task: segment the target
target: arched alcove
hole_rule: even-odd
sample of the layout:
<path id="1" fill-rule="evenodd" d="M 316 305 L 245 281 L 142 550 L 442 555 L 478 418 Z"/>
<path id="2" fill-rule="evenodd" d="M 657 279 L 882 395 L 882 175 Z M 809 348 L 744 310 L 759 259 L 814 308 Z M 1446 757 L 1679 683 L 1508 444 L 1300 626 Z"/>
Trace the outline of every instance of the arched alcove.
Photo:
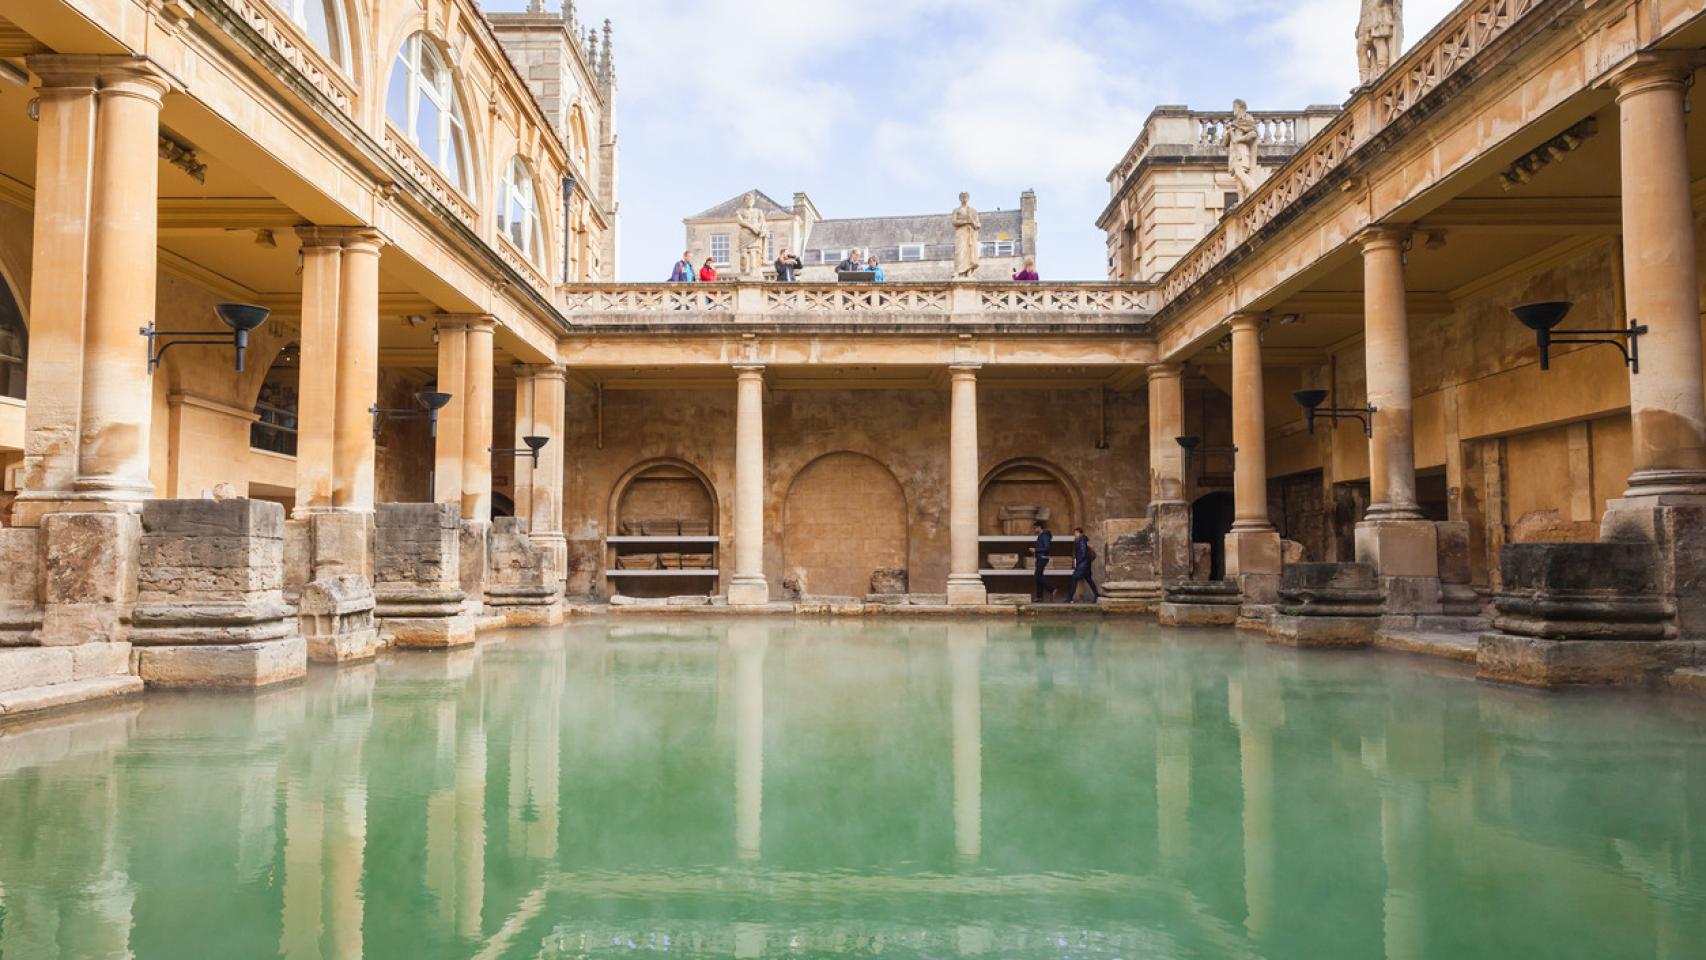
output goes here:
<path id="1" fill-rule="evenodd" d="M 980 494 L 979 527 L 980 535 L 998 535 L 1012 532 L 1003 528 L 1003 508 L 1039 508 L 1045 511 L 1049 528 L 1057 533 L 1066 531 L 1083 522 L 1084 510 L 1077 486 L 1061 468 L 1047 461 L 1034 458 L 1017 458 L 999 464 L 985 475 Z M 1029 521 L 1014 526 L 1020 536 L 1029 533 Z"/>
<path id="2" fill-rule="evenodd" d="M 611 494 L 605 571 L 612 593 L 643 597 L 713 593 L 717 586 L 719 509 L 715 490 L 705 473 L 689 463 L 671 457 L 644 461 L 629 469 L 617 482 Z"/>
<path id="3" fill-rule="evenodd" d="M 254 405 L 256 420 L 250 427 L 250 448 L 292 456 L 296 455 L 299 399 L 300 351 L 298 342 L 290 342 L 280 350 L 261 382 Z"/>
<path id="4" fill-rule="evenodd" d="M 788 488 L 783 509 L 783 576 L 800 578 L 805 592 L 817 596 L 862 597 L 869 593 L 873 574 L 879 571 L 907 570 L 908 531 L 905 495 L 899 482 L 885 465 L 864 454 L 843 451 L 820 456 L 801 469 Z"/>
<path id="5" fill-rule="evenodd" d="M 717 501 L 714 487 L 704 473 L 689 463 L 671 458 L 659 458 L 641 463 L 632 468 L 618 481 L 612 495 L 609 532 L 619 535 L 631 530 L 639 534 L 637 525 L 649 521 L 687 521 L 708 526 L 707 535 L 715 535 L 718 531 Z"/>

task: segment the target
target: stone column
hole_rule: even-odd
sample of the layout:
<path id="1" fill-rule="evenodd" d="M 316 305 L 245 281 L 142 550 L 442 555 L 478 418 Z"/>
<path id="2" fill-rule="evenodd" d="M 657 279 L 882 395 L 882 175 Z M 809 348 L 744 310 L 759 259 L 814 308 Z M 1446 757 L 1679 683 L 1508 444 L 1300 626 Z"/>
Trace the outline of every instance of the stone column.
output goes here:
<path id="1" fill-rule="evenodd" d="M 461 477 L 462 483 L 461 505 L 463 519 L 489 523 L 491 513 L 491 470 L 493 430 L 493 342 L 495 323 L 492 317 L 476 317 L 467 322 L 467 348 L 464 393 Z"/>
<path id="2" fill-rule="evenodd" d="M 541 452 L 538 466 L 529 471 L 527 518 L 530 538 L 553 558 L 553 571 L 559 581 L 567 575 L 567 548 L 563 528 L 562 499 L 565 465 L 565 425 L 566 369 L 558 365 L 534 365 L 529 367 L 528 428 L 522 429 L 522 390 L 518 379 L 516 448 L 525 446 L 521 438 L 529 434 L 548 437 L 550 441 Z M 525 469 L 518 468 L 518 478 Z M 518 515 L 522 508 L 518 499 Z"/>
<path id="3" fill-rule="evenodd" d="M 37 91 L 38 119 L 28 363 L 22 489 L 14 510 L 17 526 L 34 528 L 51 500 L 66 496 L 76 473 L 82 373 L 82 345 L 89 269 L 88 212 L 94 185 L 96 90 L 99 79 L 99 58 L 39 55 L 28 58 L 30 70 L 43 79 Z"/>
<path id="4" fill-rule="evenodd" d="M 344 229 L 307 226 L 297 228 L 302 254 L 301 352 L 298 417 L 295 518 L 301 518 L 333 508 L 336 402 L 339 375 L 338 346 Z"/>
<path id="5" fill-rule="evenodd" d="M 1612 77 L 1620 112 L 1623 242 L 1627 317 L 1650 328 L 1640 341 L 1641 373 L 1629 376 L 1634 467 L 1623 499 L 1611 502 L 1602 521 L 1601 540 L 1644 540 L 1657 545 L 1657 592 L 1675 599 L 1677 631 L 1685 642 L 1706 639 L 1706 441 L 1706 377 L 1703 373 L 1698 271 L 1685 132 L 1686 87 L 1694 71 L 1686 51 L 1639 55 Z"/>
<path id="6" fill-rule="evenodd" d="M 435 326 L 437 345 L 437 390 L 451 394 L 451 399 L 439 413 L 435 441 L 434 502 L 455 504 L 460 512 L 463 492 L 462 473 L 465 412 L 467 400 L 465 393 L 468 336 L 467 317 L 439 317 Z"/>
<path id="7" fill-rule="evenodd" d="M 1368 403 L 1374 407 L 1370 448 L 1370 505 L 1356 531 L 1357 560 L 1373 564 L 1380 577 L 1386 612 L 1406 615 L 1438 613 L 1440 592 L 1437 532 L 1433 523 L 1424 519 L 1417 501 L 1412 407 L 1413 399 L 1404 271 L 1404 247 L 1409 234 L 1403 229 L 1375 227 L 1358 236 L 1364 262 L 1365 346 Z"/>
<path id="8" fill-rule="evenodd" d="M 982 605 L 988 603 L 987 590 L 979 573 L 979 459 L 977 409 L 977 364 L 955 364 L 951 368 L 949 480 L 950 546 L 950 573 L 947 585 L 947 600 L 950 605 Z"/>
<path id="9" fill-rule="evenodd" d="M 535 433 L 533 426 L 534 388 L 534 366 L 518 363 L 513 365 L 514 393 L 513 441 L 505 444 L 519 450 L 525 448 L 524 437 Z M 536 469 L 530 457 L 522 455 L 515 459 L 512 482 L 512 498 L 515 517 L 531 524 Z"/>
<path id="10" fill-rule="evenodd" d="M 374 472 L 375 450 L 371 409 L 378 400 L 378 268 L 382 239 L 377 230 L 350 230 L 344 237 L 341 270 L 341 297 L 338 328 L 338 383 L 335 401 L 333 505 L 340 510 L 366 512 L 374 510 Z"/>
<path id="11" fill-rule="evenodd" d="M 1232 369 L 1233 437 L 1236 449 L 1234 479 L 1235 521 L 1226 541 L 1226 575 L 1237 580 L 1246 603 L 1268 604 L 1276 600 L 1281 564 L 1280 539 L 1268 516 L 1265 405 L 1260 334 L 1266 318 L 1259 315 L 1241 314 L 1232 317 Z"/>
<path id="12" fill-rule="evenodd" d="M 1698 274 L 1685 129 L 1685 86 L 1693 70 L 1686 60 L 1668 55 L 1642 55 L 1612 78 L 1620 111 L 1622 212 L 1627 316 L 1650 329 L 1640 342 L 1641 373 L 1630 376 L 1634 468 L 1625 497 L 1706 496 L 1706 379 L 1703 375 Z"/>
<path id="13" fill-rule="evenodd" d="M 1188 579 L 1192 576 L 1190 507 L 1186 499 L 1188 485 L 1182 449 L 1176 439 L 1184 433 L 1183 365 L 1178 363 L 1157 363 L 1148 368 L 1150 499 L 1147 514 L 1153 529 L 1153 541 L 1156 551 L 1156 572 L 1162 585 Z"/>
<path id="14" fill-rule="evenodd" d="M 150 64 L 113 58 L 103 61 L 95 120 L 95 148 L 87 230 L 88 270 L 77 474 L 73 485 L 83 499 L 138 502 L 153 494 L 149 474 L 151 387 L 145 351 L 138 348 L 137 328 L 153 320 L 155 310 L 158 236 L 158 162 L 159 112 L 168 84 Z"/>
<path id="15" fill-rule="evenodd" d="M 763 421 L 764 366 L 760 364 L 742 364 L 735 367 L 737 378 L 734 526 L 735 566 L 729 589 L 729 604 L 741 606 L 763 605 L 769 602 L 769 589 L 764 570 L 764 491 L 765 475 Z"/>

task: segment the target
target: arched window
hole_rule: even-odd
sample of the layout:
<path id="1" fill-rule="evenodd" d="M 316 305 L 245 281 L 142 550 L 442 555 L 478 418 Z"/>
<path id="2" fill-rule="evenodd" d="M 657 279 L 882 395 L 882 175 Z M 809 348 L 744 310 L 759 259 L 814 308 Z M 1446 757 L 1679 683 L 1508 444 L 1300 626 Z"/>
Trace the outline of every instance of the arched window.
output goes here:
<path id="1" fill-rule="evenodd" d="M 530 262 L 538 262 L 543 246 L 540 233 L 540 217 L 533 179 L 526 163 L 519 157 L 514 157 L 508 167 L 498 188 L 498 228 Z"/>
<path id="2" fill-rule="evenodd" d="M 589 137 L 584 113 L 578 102 L 572 109 L 570 124 L 569 149 L 583 173 L 590 171 Z"/>
<path id="3" fill-rule="evenodd" d="M 300 347 L 298 343 L 292 341 L 281 350 L 264 379 L 254 407 L 257 418 L 251 425 L 251 448 L 293 456 L 297 453 L 297 432 Z"/>
<path id="4" fill-rule="evenodd" d="M 28 332 L 20 309 L 9 287 L 4 280 L 0 280 L 0 396 L 25 400 L 26 373 L 28 350 Z"/>
<path id="5" fill-rule="evenodd" d="M 346 37 L 340 0 L 271 0 L 274 4 L 282 10 L 307 33 L 310 39 L 319 49 L 340 66 L 348 68 Z"/>
<path id="6" fill-rule="evenodd" d="M 466 192 L 468 159 L 467 136 L 461 108 L 455 92 L 451 70 L 433 44 L 420 32 L 406 40 L 399 52 L 390 81 L 387 99 L 387 116 L 447 177 L 457 189 Z"/>

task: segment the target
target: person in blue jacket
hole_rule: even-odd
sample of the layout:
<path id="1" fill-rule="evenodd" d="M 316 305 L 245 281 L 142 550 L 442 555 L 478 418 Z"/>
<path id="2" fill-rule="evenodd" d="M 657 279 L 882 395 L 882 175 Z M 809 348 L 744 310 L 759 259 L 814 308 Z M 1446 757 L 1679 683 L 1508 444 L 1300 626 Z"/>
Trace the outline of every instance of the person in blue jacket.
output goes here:
<path id="1" fill-rule="evenodd" d="M 1074 528 L 1074 568 L 1068 592 L 1068 603 L 1075 603 L 1080 583 L 1087 583 L 1092 592 L 1092 603 L 1099 602 L 1101 593 L 1092 576 L 1092 566 L 1097 557 L 1082 527 Z"/>
<path id="2" fill-rule="evenodd" d="M 1047 585 L 1045 575 L 1048 566 L 1053 537 L 1041 519 L 1034 521 L 1033 527 L 1037 534 L 1034 547 L 1035 569 L 1033 596 L 1033 602 L 1039 603 L 1044 602 L 1045 591 L 1051 601 L 1056 591 Z"/>
<path id="3" fill-rule="evenodd" d="M 886 281 L 886 274 L 881 265 L 878 259 L 875 255 L 871 255 L 868 259 L 866 269 L 873 274 L 872 282 L 881 283 Z"/>
<path id="4" fill-rule="evenodd" d="M 691 258 L 691 251 L 684 251 L 681 258 L 674 267 L 670 278 L 670 282 L 696 282 L 696 270 Z"/>

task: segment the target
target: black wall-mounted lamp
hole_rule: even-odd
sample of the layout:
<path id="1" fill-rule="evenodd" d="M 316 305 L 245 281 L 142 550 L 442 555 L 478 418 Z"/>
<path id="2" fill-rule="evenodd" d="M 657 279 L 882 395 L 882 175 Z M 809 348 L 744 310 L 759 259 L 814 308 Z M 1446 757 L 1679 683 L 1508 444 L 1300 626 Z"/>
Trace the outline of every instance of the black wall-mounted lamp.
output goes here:
<path id="1" fill-rule="evenodd" d="M 1364 426 L 1366 437 L 1372 438 L 1372 417 L 1378 410 L 1372 405 L 1362 408 L 1350 408 L 1322 407 L 1321 404 L 1327 399 L 1328 391 L 1316 389 L 1294 391 L 1293 398 L 1305 411 L 1308 433 L 1313 434 L 1317 417 L 1322 417 L 1334 423 L 1342 419 L 1354 419 Z"/>
<path id="2" fill-rule="evenodd" d="M 214 311 L 218 317 L 232 332 L 228 337 L 213 336 L 206 331 L 160 331 L 154 322 L 138 330 L 147 339 L 148 359 L 148 372 L 151 376 L 161 363 L 164 352 L 172 346 L 187 345 L 235 346 L 235 371 L 242 372 L 245 368 L 245 356 L 250 333 L 266 322 L 270 315 L 270 309 L 255 305 L 231 303 L 217 304 Z M 165 338 L 180 338 L 166 341 Z"/>
<path id="3" fill-rule="evenodd" d="M 404 421 L 429 420 L 431 436 L 436 437 L 437 420 L 439 411 L 451 401 L 452 395 L 448 393 L 429 391 L 421 391 L 415 396 L 422 409 L 369 407 L 373 418 L 373 433 L 375 440 L 379 437 L 383 424 L 388 420 Z"/>
<path id="4" fill-rule="evenodd" d="M 1549 370 L 1550 346 L 1557 343 L 1584 344 L 1608 344 L 1620 350 L 1632 374 L 1640 374 L 1638 338 L 1647 333 L 1649 328 L 1645 325 L 1631 321 L 1625 330 L 1566 330 L 1566 336 L 1555 336 L 1553 330 L 1572 309 L 1574 303 L 1566 301 L 1545 301 L 1514 307 L 1511 312 L 1523 324 L 1535 332 L 1542 371 Z M 1625 337 L 1626 342 L 1607 337 Z M 1593 336 L 1582 337 L 1575 334 L 1587 334 Z"/>
<path id="5" fill-rule="evenodd" d="M 1212 455 L 1236 455 L 1238 451 L 1237 446 L 1221 447 L 1201 447 L 1202 437 L 1195 435 L 1176 436 L 1176 441 L 1184 452 L 1184 470 L 1188 474 L 1191 466 L 1194 453 L 1200 453 L 1205 456 Z"/>
<path id="6" fill-rule="evenodd" d="M 526 447 L 518 448 L 489 448 L 489 452 L 495 455 L 524 456 L 531 456 L 533 466 L 537 468 L 541 451 L 548 443 L 550 438 L 542 436 L 524 436 L 523 441 Z"/>

